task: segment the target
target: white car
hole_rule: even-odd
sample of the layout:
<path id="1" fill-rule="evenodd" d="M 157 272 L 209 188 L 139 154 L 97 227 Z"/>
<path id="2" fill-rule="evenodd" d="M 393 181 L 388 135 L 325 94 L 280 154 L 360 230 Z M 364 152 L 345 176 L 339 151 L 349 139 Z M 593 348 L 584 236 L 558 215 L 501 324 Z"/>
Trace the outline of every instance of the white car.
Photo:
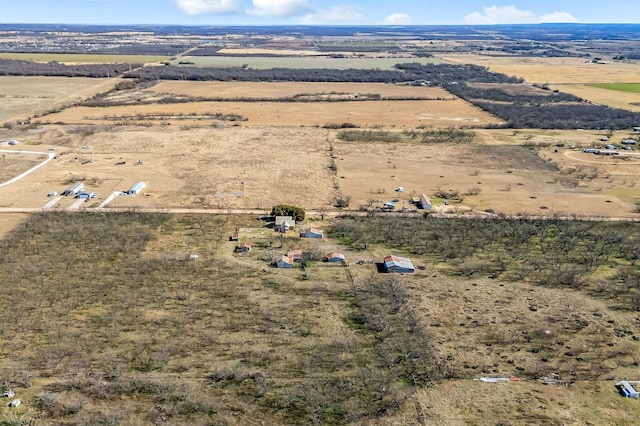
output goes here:
<path id="1" fill-rule="evenodd" d="M 18 141 L 14 140 L 10 140 L 9 142 L 8 140 L 8 145 L 12 145 L 14 146 L 18 144 Z"/>

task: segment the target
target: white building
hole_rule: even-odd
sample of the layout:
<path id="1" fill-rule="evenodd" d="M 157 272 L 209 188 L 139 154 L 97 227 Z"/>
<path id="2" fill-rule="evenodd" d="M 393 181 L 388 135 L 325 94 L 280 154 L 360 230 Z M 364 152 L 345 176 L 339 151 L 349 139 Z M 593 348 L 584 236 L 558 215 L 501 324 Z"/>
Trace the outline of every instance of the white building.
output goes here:
<path id="1" fill-rule="evenodd" d="M 133 185 L 126 193 L 129 195 L 136 195 L 140 194 L 141 191 L 146 188 L 146 183 L 141 181 Z"/>

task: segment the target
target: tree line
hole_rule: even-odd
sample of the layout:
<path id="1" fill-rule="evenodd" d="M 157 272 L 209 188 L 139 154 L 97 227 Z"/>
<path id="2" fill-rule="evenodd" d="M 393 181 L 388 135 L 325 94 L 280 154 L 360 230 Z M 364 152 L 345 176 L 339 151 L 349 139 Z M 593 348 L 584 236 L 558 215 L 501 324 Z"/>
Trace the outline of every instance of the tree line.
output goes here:
<path id="1" fill-rule="evenodd" d="M 10 60 L 0 59 L 0 75 L 9 76 L 52 76 L 75 77 L 80 77 L 103 78 L 121 75 L 130 70 L 140 67 L 142 64 L 94 64 L 68 65 L 53 61 L 46 63 L 42 63 L 20 60 Z"/>

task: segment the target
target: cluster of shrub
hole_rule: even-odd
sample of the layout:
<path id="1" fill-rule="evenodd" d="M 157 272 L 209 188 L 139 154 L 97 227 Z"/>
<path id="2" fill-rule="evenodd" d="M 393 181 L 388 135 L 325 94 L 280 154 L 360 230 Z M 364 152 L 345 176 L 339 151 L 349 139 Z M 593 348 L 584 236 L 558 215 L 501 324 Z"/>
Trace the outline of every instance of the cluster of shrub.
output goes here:
<path id="1" fill-rule="evenodd" d="M 422 221 L 401 217 L 341 218 L 329 233 L 358 250 L 373 244 L 383 244 L 431 259 L 436 263 L 443 262 L 450 266 L 450 273 L 468 276 L 482 274 L 507 280 L 526 280 L 543 286 L 562 286 L 601 292 L 617 299 L 621 306 L 633 310 L 640 309 L 640 272 L 637 265 L 640 260 L 640 236 L 636 222 L 620 223 L 580 220 L 563 220 L 559 218 L 531 219 L 524 216 L 520 218 L 473 219 L 451 218 L 446 219 L 432 218 Z M 599 269 L 607 269 L 607 277 L 599 273 Z"/>
<path id="2" fill-rule="evenodd" d="M 486 68 L 474 65 L 405 63 L 397 64 L 393 70 L 370 69 L 294 69 L 288 68 L 254 69 L 243 67 L 218 68 L 210 67 L 146 67 L 127 73 L 126 77 L 147 80 L 181 80 L 204 81 L 288 81 L 311 82 L 374 82 L 393 83 L 410 82 L 420 80 L 428 81 L 432 85 L 439 85 L 457 81 L 492 83 L 515 83 L 521 80 L 501 74 L 490 72 Z"/>
<path id="3" fill-rule="evenodd" d="M 68 65 L 59 63 L 54 61 L 46 63 L 41 63 L 19 60 L 8 60 L 0 59 L 0 75 L 31 76 L 53 76 L 76 77 L 87 77 L 98 78 L 111 77 L 123 74 L 131 69 L 137 68 L 141 66 L 140 64 L 96 64 Z"/>

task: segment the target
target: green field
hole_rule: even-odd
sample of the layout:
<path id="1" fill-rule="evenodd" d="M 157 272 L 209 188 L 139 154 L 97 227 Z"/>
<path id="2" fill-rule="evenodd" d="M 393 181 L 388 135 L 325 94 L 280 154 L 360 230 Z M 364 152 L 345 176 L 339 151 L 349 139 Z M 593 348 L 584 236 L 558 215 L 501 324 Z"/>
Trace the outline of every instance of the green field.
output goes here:
<path id="1" fill-rule="evenodd" d="M 640 93 L 640 83 L 594 83 L 588 85 L 593 87 L 619 91 L 634 93 Z"/>
<path id="2" fill-rule="evenodd" d="M 146 63 L 151 63 L 160 62 L 165 60 L 169 57 L 154 55 L 112 55 L 90 54 L 77 54 L 21 53 L 0 53 L 0 59 L 21 60 L 45 63 L 55 61 L 62 63 Z"/>
<path id="3" fill-rule="evenodd" d="M 418 62 L 422 64 L 433 63 L 444 63 L 443 59 L 432 57 L 434 58 L 340 58 L 318 57 L 273 57 L 251 56 L 210 56 L 206 57 L 192 56 L 187 56 L 171 61 L 172 65 L 179 65 L 179 62 L 193 62 L 196 66 L 203 67 L 239 67 L 245 65 L 255 69 L 286 68 L 304 69 L 313 68 L 348 69 L 352 68 L 357 69 L 392 69 L 394 65 L 399 63 Z"/>

